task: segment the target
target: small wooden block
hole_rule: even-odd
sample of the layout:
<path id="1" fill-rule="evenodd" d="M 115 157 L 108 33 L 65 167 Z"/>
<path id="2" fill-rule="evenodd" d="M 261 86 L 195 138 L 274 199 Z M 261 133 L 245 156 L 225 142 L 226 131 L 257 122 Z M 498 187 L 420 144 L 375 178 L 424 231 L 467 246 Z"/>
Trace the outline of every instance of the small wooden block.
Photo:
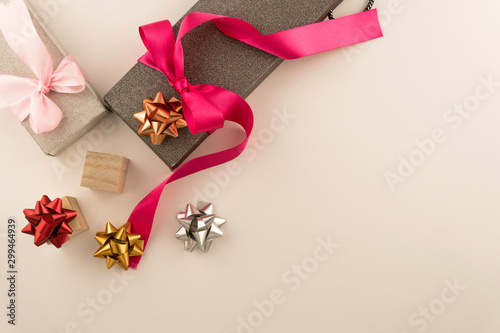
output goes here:
<path id="1" fill-rule="evenodd" d="M 81 186 L 93 189 L 119 193 L 123 193 L 129 160 L 122 156 L 104 153 L 95 152 L 91 151 L 87 151 L 85 159 L 83 172 L 81 182 Z"/>
<path id="2" fill-rule="evenodd" d="M 88 230 L 89 228 L 84 216 L 80 209 L 76 199 L 74 197 L 66 196 L 61 198 L 62 202 L 62 208 L 76 211 L 77 215 L 69 224 L 69 225 L 73 231 L 73 233 L 69 235 L 70 238 L 75 236 L 84 231 Z"/>

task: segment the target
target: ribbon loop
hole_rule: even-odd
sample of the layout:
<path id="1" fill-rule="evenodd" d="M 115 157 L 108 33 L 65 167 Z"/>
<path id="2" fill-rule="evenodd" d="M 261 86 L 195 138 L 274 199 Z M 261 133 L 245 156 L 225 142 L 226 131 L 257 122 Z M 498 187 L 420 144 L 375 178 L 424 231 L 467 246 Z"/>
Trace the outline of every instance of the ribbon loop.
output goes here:
<path id="1" fill-rule="evenodd" d="M 165 74 L 168 78 L 170 82 L 175 82 L 175 72 L 174 57 L 175 39 L 172 27 L 168 20 L 157 22 L 146 25 L 139 28 L 140 35 L 143 42 L 148 51 L 145 55 L 140 58 L 139 61 L 146 64 L 152 64 L 151 67 Z M 158 34 L 162 36 L 162 38 L 158 38 Z"/>

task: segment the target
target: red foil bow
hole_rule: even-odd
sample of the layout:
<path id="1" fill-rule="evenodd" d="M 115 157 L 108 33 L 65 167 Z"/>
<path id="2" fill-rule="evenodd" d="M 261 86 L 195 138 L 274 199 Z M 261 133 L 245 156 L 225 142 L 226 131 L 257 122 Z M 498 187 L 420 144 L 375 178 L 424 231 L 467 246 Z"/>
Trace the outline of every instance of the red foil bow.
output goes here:
<path id="1" fill-rule="evenodd" d="M 49 241 L 55 246 L 59 248 L 70 239 L 68 235 L 73 232 L 68 223 L 78 215 L 75 211 L 62 208 L 62 202 L 59 197 L 52 201 L 45 194 L 40 201 L 37 201 L 35 209 L 24 209 L 25 218 L 30 222 L 22 231 L 24 233 L 34 235 L 34 245 L 39 246 Z"/>

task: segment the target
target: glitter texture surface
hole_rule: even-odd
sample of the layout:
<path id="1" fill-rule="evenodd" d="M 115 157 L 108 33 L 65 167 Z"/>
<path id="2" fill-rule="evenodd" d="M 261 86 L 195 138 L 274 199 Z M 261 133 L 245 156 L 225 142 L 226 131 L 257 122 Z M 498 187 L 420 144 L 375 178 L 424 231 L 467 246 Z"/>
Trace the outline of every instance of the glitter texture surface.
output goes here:
<path id="1" fill-rule="evenodd" d="M 37 134 L 33 132 L 30 126 L 28 118 L 22 123 L 45 154 L 55 156 L 61 152 L 92 129 L 97 124 L 108 116 L 109 112 L 100 101 L 92 87 L 87 82 L 87 87 L 83 92 L 75 94 L 65 94 L 51 91 L 46 96 L 56 103 L 65 115 L 57 128 L 50 132 Z M 29 67 L 24 64 L 11 49 L 5 40 L 2 34 L 0 34 L 0 74 L 8 74 L 12 75 L 33 78 L 37 78 Z M 32 16 L 35 28 L 49 51 L 52 57 L 55 69 L 66 55 L 60 46 L 28 4 L 27 4 Z"/>

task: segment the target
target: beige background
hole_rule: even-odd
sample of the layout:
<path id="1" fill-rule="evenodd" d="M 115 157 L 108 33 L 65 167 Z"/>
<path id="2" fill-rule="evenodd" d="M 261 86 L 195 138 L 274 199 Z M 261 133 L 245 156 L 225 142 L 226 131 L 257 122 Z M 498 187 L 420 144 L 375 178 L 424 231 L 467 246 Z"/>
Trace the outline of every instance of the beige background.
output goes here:
<path id="1" fill-rule="evenodd" d="M 16 218 L 19 232 L 25 223 L 21 209 L 31 207 L 44 193 L 52 197 L 75 195 L 89 223 L 90 231 L 79 235 L 60 250 L 46 246 L 35 248 L 31 237 L 18 233 L 18 326 L 6 325 L 7 280 L 0 281 L 1 332 L 123 332 L 146 331 L 183 332 L 290 332 L 409 333 L 418 332 L 491 333 L 500 331 L 500 171 L 499 130 L 500 84 L 484 84 L 484 79 L 500 83 L 499 2 L 480 0 L 466 4 L 452 0 L 430 1 L 376 0 L 386 37 L 375 41 L 283 64 L 248 98 L 257 118 L 251 146 L 230 170 L 223 165 L 174 183 L 165 190 L 156 218 L 151 241 L 138 271 L 105 270 L 105 262 L 91 257 L 98 246 L 92 236 L 110 221 L 118 225 L 125 222 L 135 204 L 170 172 L 116 116 L 89 134 L 58 158 L 45 157 L 28 134 L 7 111 L 0 112 L 2 157 L 0 251 L 2 271 L 6 271 L 6 221 L 9 216 Z M 69 54 L 74 55 L 101 97 L 131 67 L 144 51 L 137 30 L 139 25 L 167 18 L 175 22 L 195 1 L 166 1 L 30 0 Z M 216 212 L 227 219 L 224 238 L 215 241 L 209 254 L 186 252 L 173 235 L 179 226 L 174 217 L 188 203 L 204 196 L 215 203 Z M 131 160 L 124 195 L 100 192 L 78 187 L 86 149 L 124 155 Z M 241 137 L 239 130 L 228 128 L 215 134 L 197 151 L 197 155 L 225 147 L 228 136 Z M 363 0 L 347 1 L 335 13 L 337 17 L 356 12 L 365 5 Z M 390 172 L 394 185 L 385 181 Z"/>

